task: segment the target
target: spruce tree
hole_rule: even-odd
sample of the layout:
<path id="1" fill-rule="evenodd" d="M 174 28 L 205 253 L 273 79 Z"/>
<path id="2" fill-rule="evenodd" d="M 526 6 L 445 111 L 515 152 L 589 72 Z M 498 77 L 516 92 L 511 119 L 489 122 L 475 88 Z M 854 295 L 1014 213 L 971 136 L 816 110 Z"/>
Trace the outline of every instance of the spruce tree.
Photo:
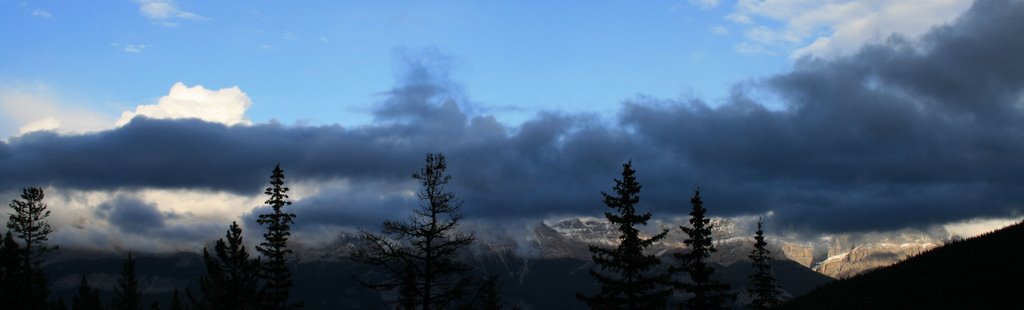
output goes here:
<path id="1" fill-rule="evenodd" d="M 673 254 L 678 264 L 669 269 L 673 273 L 686 272 L 689 276 L 689 281 L 672 280 L 672 284 L 675 289 L 694 295 L 681 304 L 676 306 L 680 309 L 727 309 L 736 295 L 729 292 L 729 285 L 712 279 L 714 271 L 713 267 L 709 265 L 710 254 L 717 251 L 714 246 L 711 234 L 713 226 L 705 215 L 706 211 L 702 204 L 699 188 L 691 199 L 692 208 L 689 221 L 690 227 L 680 226 L 680 228 L 687 236 L 683 243 L 689 248 L 689 252 Z"/>
<path id="2" fill-rule="evenodd" d="M 412 264 L 407 264 L 401 275 L 402 277 L 398 293 L 397 308 L 404 310 L 416 310 L 421 303 L 418 293 L 417 280 L 417 275 Z"/>
<path id="3" fill-rule="evenodd" d="M 769 264 L 770 259 L 770 251 L 766 248 L 767 244 L 764 239 L 762 226 L 764 224 L 760 218 L 757 223 L 757 230 L 754 237 L 755 241 L 754 248 L 748 256 L 751 260 L 754 270 L 754 274 L 750 275 L 751 287 L 747 289 L 752 298 L 751 302 L 747 306 L 751 309 L 763 310 L 773 308 L 777 306 L 781 303 L 780 296 L 782 294 L 781 290 L 777 284 Z"/>
<path id="4" fill-rule="evenodd" d="M 217 240 L 214 247 L 215 257 L 211 256 L 204 247 L 203 256 L 207 269 L 207 274 L 200 278 L 199 291 L 201 295 L 194 306 L 198 309 L 237 309 L 241 310 L 256 309 L 260 306 L 256 301 L 258 294 L 258 285 L 259 261 L 249 257 L 242 240 L 242 230 L 234 221 L 227 231 L 225 238 Z"/>
<path id="5" fill-rule="evenodd" d="M 65 300 L 64 302 L 64 298 L 58 298 L 55 302 L 50 303 L 50 309 L 53 310 L 67 310 L 67 306 Z"/>
<path id="6" fill-rule="evenodd" d="M 142 310 L 141 297 L 141 293 L 135 271 L 135 262 L 130 252 L 127 259 L 123 264 L 122 273 L 117 282 L 113 288 L 113 296 L 111 302 L 111 310 Z"/>
<path id="7" fill-rule="evenodd" d="M 400 299 L 395 304 L 400 307 L 412 305 L 420 309 L 445 309 L 454 307 L 466 296 L 466 289 L 472 283 L 469 273 L 473 269 L 459 258 L 460 251 L 472 244 L 474 237 L 457 229 L 458 224 L 462 217 L 460 210 L 462 201 L 446 188 L 452 177 L 445 173 L 447 163 L 443 154 L 427 154 L 423 168 L 412 176 L 420 183 L 421 188 L 417 197 L 422 202 L 408 221 L 384 221 L 382 234 L 376 234 L 365 231 L 360 232 L 365 244 L 352 256 L 356 261 L 379 267 L 388 272 L 388 277 L 380 281 L 361 281 L 366 287 L 383 291 L 400 290 Z"/>
<path id="8" fill-rule="evenodd" d="M 489 310 L 499 310 L 503 308 L 499 290 L 500 290 L 499 282 L 497 276 L 491 276 L 484 280 L 481 286 L 480 303 L 480 309 Z"/>
<path id="9" fill-rule="evenodd" d="M 180 296 L 179 290 L 176 287 L 173 292 L 171 304 L 170 308 L 172 309 L 170 310 L 185 310 L 185 307 Z"/>
<path id="10" fill-rule="evenodd" d="M 9 205 L 14 212 L 10 214 L 6 227 L 13 232 L 15 237 L 22 240 L 21 256 L 20 261 L 22 265 L 19 275 L 19 285 L 15 289 L 15 305 L 20 308 L 27 309 L 43 309 L 47 307 L 49 291 L 46 277 L 41 268 L 42 259 L 47 252 L 52 249 L 47 245 L 48 235 L 52 232 L 52 228 L 45 220 L 51 214 L 43 200 L 45 196 L 42 188 L 31 187 L 23 189 L 20 199 L 12 200 Z"/>
<path id="11" fill-rule="evenodd" d="M 98 291 L 91 288 L 85 275 L 82 275 L 79 287 L 76 295 L 72 297 L 72 303 L 71 310 L 103 310 Z"/>
<path id="12" fill-rule="evenodd" d="M 666 306 L 666 298 L 672 291 L 664 285 L 669 282 L 669 275 L 655 272 L 656 267 L 661 263 L 653 254 L 645 254 L 644 250 L 665 237 L 667 230 L 645 239 L 639 236 L 638 226 L 645 225 L 652 216 L 650 212 L 638 214 L 636 208 L 639 203 L 641 186 L 637 181 L 631 162 L 623 163 L 622 179 L 614 179 L 613 195 L 601 192 L 604 204 L 614 211 L 606 211 L 604 214 L 608 221 L 617 227 L 619 232 L 619 244 L 611 248 L 594 245 L 589 246 L 592 258 L 597 268 L 590 272 L 601 286 L 600 292 L 594 296 L 576 295 L 591 308 L 610 309 L 660 309 Z"/>
<path id="13" fill-rule="evenodd" d="M 9 230 L 5 234 L 2 243 L 0 243 L 0 305 L 4 305 L 13 308 L 17 308 L 21 306 L 22 273 L 24 264 L 22 262 L 22 251 L 19 245 Z"/>
<path id="14" fill-rule="evenodd" d="M 296 216 L 295 214 L 283 212 L 283 208 L 292 204 L 287 200 L 289 188 L 284 186 L 285 177 L 279 163 L 274 169 L 270 178 L 270 187 L 265 188 L 265 194 L 270 197 L 264 202 L 271 207 L 271 212 L 266 214 L 260 214 L 257 220 L 258 224 L 267 226 L 268 230 L 263 234 L 264 239 L 256 248 L 263 258 L 260 268 L 259 277 L 263 283 L 260 293 L 262 308 L 270 310 L 299 308 L 302 304 L 289 302 L 290 290 L 293 285 L 291 272 L 287 266 L 288 260 L 287 256 L 293 252 L 287 245 L 288 240 L 291 234 L 290 230 Z"/>

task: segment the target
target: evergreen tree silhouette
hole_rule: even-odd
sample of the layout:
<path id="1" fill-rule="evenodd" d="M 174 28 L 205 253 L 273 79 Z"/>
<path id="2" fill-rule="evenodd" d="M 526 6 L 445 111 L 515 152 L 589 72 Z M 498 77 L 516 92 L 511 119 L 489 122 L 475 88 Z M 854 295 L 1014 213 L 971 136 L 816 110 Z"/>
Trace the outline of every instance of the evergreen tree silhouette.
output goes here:
<path id="1" fill-rule="evenodd" d="M 783 293 L 777 284 L 769 264 L 767 263 L 771 260 L 770 251 L 766 249 L 767 244 L 764 239 L 762 226 L 763 222 L 759 217 L 757 224 L 757 230 L 754 237 L 755 241 L 754 248 L 748 256 L 751 260 L 754 268 L 754 274 L 750 275 L 751 287 L 747 289 L 752 298 L 751 302 L 747 306 L 751 309 L 763 310 L 773 308 L 777 306 L 781 303 L 780 296 Z"/>
<path id="2" fill-rule="evenodd" d="M 19 309 L 45 309 L 48 305 L 49 290 L 46 277 L 41 268 L 42 257 L 51 249 L 47 244 L 48 236 L 53 230 L 45 220 L 51 214 L 43 200 L 45 196 L 42 188 L 31 187 L 23 189 L 20 199 L 12 200 L 9 205 L 14 212 L 10 214 L 6 227 L 13 232 L 15 237 L 22 240 L 21 256 L 20 261 L 22 265 L 19 275 L 19 284 L 15 289 L 15 303 Z"/>
<path id="3" fill-rule="evenodd" d="M 22 251 L 19 245 L 12 235 L 9 229 L 5 234 L 2 243 L 0 243 L 0 304 L 14 309 L 21 307 L 22 296 L 21 296 L 23 272 Z"/>
<path id="4" fill-rule="evenodd" d="M 711 234 L 713 227 L 709 219 L 705 217 L 706 210 L 702 205 L 699 188 L 691 199 L 692 209 L 689 221 L 691 227 L 679 226 L 687 236 L 683 243 L 688 246 L 689 251 L 684 253 L 673 253 L 678 264 L 669 269 L 673 273 L 686 272 L 689 276 L 689 281 L 672 280 L 672 284 L 675 289 L 680 289 L 694 296 L 676 306 L 680 309 L 727 309 L 736 295 L 729 292 L 729 285 L 712 279 L 713 269 L 707 261 L 712 253 L 717 251 L 714 246 Z"/>
<path id="5" fill-rule="evenodd" d="M 251 259 L 243 244 L 242 229 L 234 221 L 227 231 L 225 238 L 217 240 L 214 247 L 215 257 L 211 256 L 204 247 L 203 257 L 208 273 L 200 279 L 199 287 L 200 297 L 193 306 L 197 309 L 233 309 L 246 310 L 259 308 L 256 297 L 258 296 L 259 260 Z"/>
<path id="6" fill-rule="evenodd" d="M 282 210 L 285 206 L 291 205 L 287 195 L 289 188 L 284 186 L 285 177 L 279 163 L 274 169 L 270 178 L 270 187 L 266 188 L 265 193 L 269 198 L 264 202 L 272 208 L 271 213 L 259 215 L 257 221 L 261 226 L 266 225 L 268 229 L 264 235 L 264 239 L 256 248 L 264 259 L 260 266 L 259 278 L 264 282 L 259 294 L 262 304 L 262 308 L 270 310 L 283 309 L 292 309 L 301 307 L 301 303 L 289 303 L 290 290 L 293 285 L 291 272 L 287 265 L 287 256 L 293 252 L 287 245 L 290 234 L 290 230 L 296 215 Z"/>
<path id="7" fill-rule="evenodd" d="M 421 303 L 419 297 L 416 279 L 417 275 L 412 264 L 407 264 L 401 275 L 403 280 L 400 282 L 399 293 L 397 303 L 399 309 L 408 310 L 415 310 Z"/>
<path id="8" fill-rule="evenodd" d="M 91 288 L 85 275 L 82 275 L 79 287 L 76 295 L 72 297 L 72 303 L 71 310 L 103 310 L 98 291 Z"/>
<path id="9" fill-rule="evenodd" d="M 180 296 L 179 290 L 176 287 L 175 289 L 172 296 L 171 306 L 171 310 L 185 310 L 185 305 L 184 305 Z"/>
<path id="10" fill-rule="evenodd" d="M 500 296 L 500 290 L 498 278 L 497 276 L 491 276 L 485 279 L 481 285 L 481 304 L 480 309 L 489 310 L 499 310 L 503 308 Z"/>
<path id="11" fill-rule="evenodd" d="M 382 235 L 361 231 L 364 243 L 352 256 L 356 261 L 382 268 L 388 272 L 388 278 L 381 281 L 360 281 L 365 287 L 386 291 L 398 289 L 400 297 L 396 303 L 398 307 L 414 306 L 420 309 L 445 309 L 454 307 L 466 294 L 466 289 L 472 283 L 469 273 L 473 268 L 459 259 L 459 252 L 473 243 L 474 237 L 457 229 L 458 224 L 462 217 L 460 210 L 462 201 L 445 188 L 452 178 L 445 173 L 447 164 L 443 154 L 427 154 L 423 169 L 412 176 L 420 183 L 421 189 L 418 194 L 420 205 L 408 221 L 384 221 Z"/>
<path id="12" fill-rule="evenodd" d="M 58 298 L 55 302 L 51 303 L 50 308 L 52 310 L 67 310 L 67 306 L 66 303 L 63 298 Z"/>
<path id="13" fill-rule="evenodd" d="M 637 181 L 631 162 L 623 163 L 622 179 L 614 179 L 613 196 L 602 191 L 603 203 L 614 212 L 606 211 L 605 216 L 607 220 L 618 228 L 620 244 L 612 248 L 593 245 L 588 246 L 596 267 L 591 273 L 601 286 L 601 291 L 595 296 L 576 295 L 593 309 L 664 309 L 666 304 L 666 297 L 671 294 L 671 290 L 665 286 L 671 278 L 666 274 L 653 272 L 660 262 L 654 255 L 644 254 L 644 250 L 665 237 L 667 229 L 658 234 L 645 239 L 640 237 L 637 226 L 645 225 L 652 216 L 650 212 L 637 214 L 636 207 L 639 203 L 641 186 Z"/>
<path id="14" fill-rule="evenodd" d="M 111 310 L 141 310 L 141 295 L 135 270 L 135 262 L 131 253 L 129 253 L 127 258 L 123 264 L 121 276 L 117 280 L 117 282 L 113 288 L 113 296 L 111 302 Z"/>

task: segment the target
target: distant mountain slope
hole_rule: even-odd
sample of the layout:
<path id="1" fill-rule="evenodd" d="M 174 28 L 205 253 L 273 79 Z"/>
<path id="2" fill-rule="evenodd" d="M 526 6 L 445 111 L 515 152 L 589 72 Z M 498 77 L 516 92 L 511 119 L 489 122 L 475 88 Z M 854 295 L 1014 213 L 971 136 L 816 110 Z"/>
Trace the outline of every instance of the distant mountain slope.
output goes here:
<path id="1" fill-rule="evenodd" d="M 784 305 L 783 309 L 996 309 L 1024 309 L 1024 226 L 1024 221 L 993 232 L 972 238 L 947 244 L 888 267 L 877 269 L 849 279 L 839 280 L 821 287 Z"/>
<path id="2" fill-rule="evenodd" d="M 468 260 L 480 275 L 497 275 L 501 281 L 502 299 L 509 304 L 515 304 L 524 309 L 587 309 L 575 297 L 576 292 L 593 293 L 599 289 L 588 271 L 594 266 L 590 261 L 569 257 L 541 258 L 527 258 L 514 254 L 511 249 L 481 244 L 474 253 L 466 255 Z M 292 265 L 295 281 L 294 298 L 305 301 L 306 309 L 377 309 L 390 308 L 386 301 L 394 298 L 393 294 L 364 290 L 353 277 L 371 275 L 377 271 L 355 263 L 344 257 L 327 260 L 308 260 Z M 53 298 L 63 298 L 67 302 L 76 291 L 81 275 L 87 275 L 92 285 L 99 290 L 103 300 L 109 301 L 111 289 L 120 273 L 123 256 L 108 253 L 76 251 L 66 249 L 44 266 L 50 278 Z M 153 254 L 137 253 L 136 258 L 140 287 L 143 291 L 145 304 L 158 300 L 166 307 L 174 288 L 196 290 L 197 279 L 203 274 L 203 262 L 201 256 L 195 253 Z M 800 295 L 832 279 L 790 260 L 772 261 L 772 266 L 784 290 L 791 295 Z M 749 262 L 743 261 L 727 266 L 716 265 L 716 278 L 732 284 L 735 291 L 742 292 L 751 271 Z"/>

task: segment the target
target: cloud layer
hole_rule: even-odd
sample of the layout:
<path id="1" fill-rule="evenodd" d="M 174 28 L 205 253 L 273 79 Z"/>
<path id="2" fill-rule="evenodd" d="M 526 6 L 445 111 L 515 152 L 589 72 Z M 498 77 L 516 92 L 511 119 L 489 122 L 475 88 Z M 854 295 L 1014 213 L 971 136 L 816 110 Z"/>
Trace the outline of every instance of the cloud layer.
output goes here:
<path id="1" fill-rule="evenodd" d="M 643 207 L 661 216 L 685 215 L 687 198 L 699 184 L 713 216 L 774 213 L 779 226 L 826 232 L 882 230 L 950 222 L 974 217 L 1019 215 L 1024 208 L 1024 110 L 1024 42 L 1015 37 L 1024 29 L 1024 3 L 1018 1 L 982 0 L 952 24 L 934 29 L 917 41 L 897 36 L 844 57 L 802 60 L 789 72 L 738 85 L 729 101 L 713 107 L 698 99 L 674 100 L 640 97 L 625 102 L 613 125 L 595 116 L 548 112 L 512 128 L 490 116 L 468 114 L 465 101 L 453 91 L 447 78 L 423 63 L 413 62 L 408 77 L 382 96 L 373 125 L 351 128 L 339 126 L 297 127 L 272 123 L 236 126 L 193 119 L 157 119 L 138 117 L 116 129 L 73 137 L 38 131 L 0 145 L 0 192 L 31 185 L 91 190 L 156 188 L 222 190 L 244 195 L 260 195 L 274 164 L 282 163 L 289 181 L 321 186 L 295 203 L 299 225 L 376 225 L 380 219 L 401 217 L 416 204 L 408 193 L 417 190 L 410 177 L 428 151 L 447 153 L 455 191 L 464 199 L 466 216 L 489 221 L 572 214 L 597 215 L 604 211 L 598 192 L 609 190 L 624 161 L 632 159 L 643 187 Z M 769 109 L 750 94 L 768 92 L 777 95 L 782 107 Z"/>

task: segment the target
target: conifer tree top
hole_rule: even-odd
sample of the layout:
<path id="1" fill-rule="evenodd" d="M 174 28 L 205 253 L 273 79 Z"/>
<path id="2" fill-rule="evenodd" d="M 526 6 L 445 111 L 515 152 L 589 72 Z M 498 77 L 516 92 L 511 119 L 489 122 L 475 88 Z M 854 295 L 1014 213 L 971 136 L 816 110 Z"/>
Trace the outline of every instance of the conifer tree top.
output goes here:
<path id="1" fill-rule="evenodd" d="M 640 201 L 639 194 L 641 187 L 636 178 L 631 161 L 623 164 L 621 179 L 614 179 L 613 194 L 601 192 L 604 204 L 612 210 L 604 213 L 609 222 L 618 225 L 620 243 L 612 249 L 590 244 L 589 249 L 596 267 L 591 274 L 601 286 L 601 291 L 592 297 L 577 293 L 578 298 L 593 308 L 630 309 L 651 309 L 664 308 L 667 296 L 672 292 L 665 286 L 669 281 L 668 274 L 654 272 L 661 261 L 652 254 L 645 254 L 644 250 L 665 237 L 667 230 L 645 239 L 640 237 L 637 226 L 645 225 L 651 217 L 651 212 L 637 215 L 636 206 Z"/>

